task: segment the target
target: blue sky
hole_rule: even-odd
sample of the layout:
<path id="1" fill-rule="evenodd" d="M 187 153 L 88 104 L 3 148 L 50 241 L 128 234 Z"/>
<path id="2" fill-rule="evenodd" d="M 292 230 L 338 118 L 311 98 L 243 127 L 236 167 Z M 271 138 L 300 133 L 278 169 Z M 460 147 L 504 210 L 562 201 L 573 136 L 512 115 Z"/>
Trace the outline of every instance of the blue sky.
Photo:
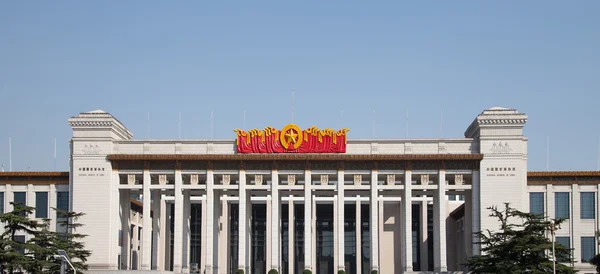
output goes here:
<path id="1" fill-rule="evenodd" d="M 405 115 L 409 110 L 409 138 L 440 138 L 440 109 L 444 112 L 443 137 L 462 137 L 465 129 L 482 110 L 496 105 L 515 108 L 530 115 L 524 133 L 529 139 L 529 170 L 546 170 L 546 137 L 550 137 L 550 170 L 593 170 L 597 168 L 600 107 L 600 31 L 600 1 L 478 1 L 426 2 L 378 1 L 374 3 L 346 1 L 245 1 L 235 2 L 209 1 L 2 1 L 0 5 L 0 112 L 2 123 L 0 134 L 0 163 L 8 167 L 8 138 L 12 136 L 13 170 L 50 170 L 54 169 L 53 142 L 57 138 L 57 170 L 68 170 L 68 143 L 71 133 L 67 118 L 89 110 L 102 109 L 115 115 L 139 138 L 147 138 L 147 114 L 151 116 L 151 138 L 178 138 L 178 114 L 182 112 L 182 138 L 210 138 L 210 110 L 214 110 L 214 138 L 234 138 L 233 129 L 243 127 L 243 109 L 247 110 L 247 127 L 283 126 L 291 121 L 291 89 L 295 89 L 295 122 L 302 127 L 313 126 L 351 129 L 350 138 L 373 137 L 373 108 L 376 112 L 376 138 L 405 137 Z"/>

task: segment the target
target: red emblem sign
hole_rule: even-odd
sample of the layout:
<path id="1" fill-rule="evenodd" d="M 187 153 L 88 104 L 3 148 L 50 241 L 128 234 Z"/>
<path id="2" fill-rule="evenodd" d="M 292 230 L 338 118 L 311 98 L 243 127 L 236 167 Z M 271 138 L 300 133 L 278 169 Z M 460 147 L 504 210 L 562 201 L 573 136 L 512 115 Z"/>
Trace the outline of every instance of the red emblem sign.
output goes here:
<path id="1" fill-rule="evenodd" d="M 244 131 L 239 129 L 235 130 L 237 137 L 237 152 L 240 153 L 346 153 L 346 133 L 350 130 L 345 128 L 337 131 L 330 129 L 321 130 L 315 127 L 302 130 L 295 124 L 288 124 L 281 131 L 271 127 L 268 127 L 263 130 L 253 129 L 248 131 Z"/>

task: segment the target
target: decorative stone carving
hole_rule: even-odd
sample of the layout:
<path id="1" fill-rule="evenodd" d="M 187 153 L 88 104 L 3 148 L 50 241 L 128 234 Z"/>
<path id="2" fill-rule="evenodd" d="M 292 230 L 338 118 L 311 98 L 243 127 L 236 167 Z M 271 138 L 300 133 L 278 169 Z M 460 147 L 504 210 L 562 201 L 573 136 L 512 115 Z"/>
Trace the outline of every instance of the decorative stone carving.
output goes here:
<path id="1" fill-rule="evenodd" d="M 130 185 L 135 185 L 136 177 L 134 174 L 128 174 L 127 179 L 127 184 Z"/>
<path id="2" fill-rule="evenodd" d="M 463 185 L 464 183 L 464 178 L 462 174 L 456 174 L 455 177 L 455 185 Z"/>
<path id="3" fill-rule="evenodd" d="M 263 185 L 263 175 L 255 175 L 254 181 L 255 179 L 255 185 Z"/>
<path id="4" fill-rule="evenodd" d="M 446 153 L 446 144 L 444 143 L 439 143 L 438 149 L 438 153 L 442 154 Z"/>
<path id="5" fill-rule="evenodd" d="M 198 185 L 199 181 L 198 174 L 192 174 L 190 180 L 190 184 L 193 185 Z"/>
<path id="6" fill-rule="evenodd" d="M 425 174 L 424 174 L 422 175 L 421 176 L 421 185 L 428 185 L 429 183 L 429 175 Z"/>
<path id="7" fill-rule="evenodd" d="M 412 148 L 412 144 L 410 143 L 405 143 L 404 149 L 404 153 L 407 154 L 412 154 L 413 152 Z"/>
<path id="8" fill-rule="evenodd" d="M 356 174 L 354 176 L 354 185 L 360 185 L 362 182 L 362 175 Z"/>
<path id="9" fill-rule="evenodd" d="M 386 183 L 388 185 L 394 185 L 395 183 L 395 175 L 393 174 L 389 174 L 388 176 L 387 174 Z"/>
<path id="10" fill-rule="evenodd" d="M 162 174 L 160 175 L 159 176 L 159 185 L 166 185 L 167 183 L 167 175 Z"/>
<path id="11" fill-rule="evenodd" d="M 327 185 L 329 181 L 329 175 L 321 175 L 320 177 L 320 181 L 321 185 Z"/>
<path id="12" fill-rule="evenodd" d="M 229 185 L 230 183 L 230 175 L 226 174 L 227 175 L 222 175 L 222 178 L 221 183 L 224 185 Z"/>
<path id="13" fill-rule="evenodd" d="M 88 144 L 84 145 L 83 151 L 82 151 L 84 155 L 95 155 L 102 154 L 102 150 L 100 148 L 98 144 L 91 144 L 87 145 Z"/>
<path id="14" fill-rule="evenodd" d="M 491 149 L 489 150 L 493 153 L 500 154 L 506 154 L 512 152 L 512 148 L 509 146 L 508 142 L 504 142 L 504 144 L 501 142 L 497 142 L 499 143 L 494 142 Z"/>
<path id="15" fill-rule="evenodd" d="M 288 183 L 288 185 L 295 185 L 296 183 L 296 175 L 292 174 L 289 174 L 287 179 Z"/>

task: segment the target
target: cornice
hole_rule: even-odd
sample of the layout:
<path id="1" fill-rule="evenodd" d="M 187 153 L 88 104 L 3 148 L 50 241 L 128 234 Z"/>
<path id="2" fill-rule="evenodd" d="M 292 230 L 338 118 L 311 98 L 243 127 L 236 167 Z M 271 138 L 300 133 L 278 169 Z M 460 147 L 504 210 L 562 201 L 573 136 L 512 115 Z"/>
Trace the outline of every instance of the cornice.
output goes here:
<path id="1" fill-rule="evenodd" d="M 0 177 L 65 177 L 69 178 L 69 172 L 0 172 Z"/>
<path id="2" fill-rule="evenodd" d="M 256 160 L 278 160 L 282 161 L 313 160 L 335 161 L 340 160 L 356 161 L 365 160 L 483 160 L 483 154 L 383 154 L 292 154 L 110 154 L 106 158 L 111 161 L 130 160 L 179 160 L 183 161 L 196 160 L 223 161 Z"/>
<path id="3" fill-rule="evenodd" d="M 583 177 L 596 176 L 600 177 L 600 171 L 532 171 L 527 173 L 527 177 Z"/>

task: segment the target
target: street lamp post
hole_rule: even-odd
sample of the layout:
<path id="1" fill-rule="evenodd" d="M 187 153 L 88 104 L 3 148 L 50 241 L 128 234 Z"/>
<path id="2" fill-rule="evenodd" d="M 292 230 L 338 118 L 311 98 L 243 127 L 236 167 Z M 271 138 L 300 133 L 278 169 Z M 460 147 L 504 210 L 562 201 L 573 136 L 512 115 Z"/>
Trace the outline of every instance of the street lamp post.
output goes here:
<path id="1" fill-rule="evenodd" d="M 556 264 L 555 245 L 555 239 L 554 235 L 555 229 L 555 224 L 554 220 L 551 220 L 550 222 L 550 226 L 552 241 L 552 247 L 553 265 L 553 274 L 556 274 Z"/>

